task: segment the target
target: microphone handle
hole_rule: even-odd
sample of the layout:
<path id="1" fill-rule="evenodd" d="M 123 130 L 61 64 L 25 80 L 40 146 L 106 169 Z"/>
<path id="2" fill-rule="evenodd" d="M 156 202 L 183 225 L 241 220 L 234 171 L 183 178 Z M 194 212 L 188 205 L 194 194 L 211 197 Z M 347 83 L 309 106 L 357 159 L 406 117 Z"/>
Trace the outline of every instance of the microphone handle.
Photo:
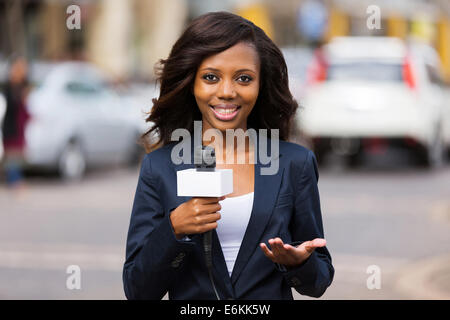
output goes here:
<path id="1" fill-rule="evenodd" d="M 203 235 L 203 244 L 204 248 L 206 265 L 208 270 L 209 277 L 215 294 L 218 301 L 220 298 L 216 289 L 212 274 L 212 230 L 209 231 L 205 232 Z"/>
<path id="2" fill-rule="evenodd" d="M 205 232 L 203 237 L 204 253 L 205 251 L 206 264 L 208 268 L 212 267 L 212 230 Z"/>

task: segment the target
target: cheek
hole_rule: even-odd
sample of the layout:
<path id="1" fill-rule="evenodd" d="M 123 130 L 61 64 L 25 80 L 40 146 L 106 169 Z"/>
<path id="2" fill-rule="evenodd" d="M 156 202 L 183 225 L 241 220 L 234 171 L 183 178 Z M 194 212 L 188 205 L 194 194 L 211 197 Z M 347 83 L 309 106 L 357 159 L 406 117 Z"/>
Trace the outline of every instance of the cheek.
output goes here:
<path id="1" fill-rule="evenodd" d="M 207 103 L 210 99 L 212 93 L 211 90 L 211 86 L 207 86 L 203 84 L 200 82 L 195 82 L 194 87 L 193 93 L 196 100 L 199 104 Z"/>
<path id="2" fill-rule="evenodd" d="M 245 88 L 246 89 L 241 92 L 241 96 L 242 98 L 246 105 L 247 104 L 252 106 L 255 104 L 259 94 L 259 86 L 258 84 L 254 84 L 256 85 L 249 86 Z"/>

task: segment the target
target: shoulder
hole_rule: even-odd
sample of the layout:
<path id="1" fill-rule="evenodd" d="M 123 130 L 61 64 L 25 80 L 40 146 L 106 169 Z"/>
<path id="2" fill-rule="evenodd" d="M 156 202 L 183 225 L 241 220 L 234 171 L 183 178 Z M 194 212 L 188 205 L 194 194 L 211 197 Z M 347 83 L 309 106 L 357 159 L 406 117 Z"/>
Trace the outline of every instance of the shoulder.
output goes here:
<path id="1" fill-rule="evenodd" d="M 170 143 L 163 146 L 145 155 L 142 161 L 141 168 L 141 174 L 144 174 L 154 176 L 162 170 L 168 167 L 171 160 L 171 151 L 173 147 L 174 143 Z"/>
<path id="2" fill-rule="evenodd" d="M 294 173 L 293 175 L 299 178 L 305 175 L 311 175 L 315 176 L 317 180 L 319 175 L 318 171 L 317 162 L 314 152 L 308 148 L 304 146 L 295 143 L 284 141 L 280 141 L 280 152 L 282 161 L 284 161 L 286 166 Z"/>
<path id="3" fill-rule="evenodd" d="M 167 161 L 170 161 L 171 153 L 171 151 L 175 143 L 170 143 L 161 147 L 146 154 L 143 161 L 154 163 L 156 164 L 161 163 L 167 163 Z"/>
<path id="4" fill-rule="evenodd" d="M 298 163 L 304 163 L 309 159 L 313 157 L 315 157 L 313 151 L 304 146 L 294 143 L 286 141 L 281 141 L 280 139 L 280 143 L 279 150 L 282 157 L 288 161 L 292 161 Z"/>

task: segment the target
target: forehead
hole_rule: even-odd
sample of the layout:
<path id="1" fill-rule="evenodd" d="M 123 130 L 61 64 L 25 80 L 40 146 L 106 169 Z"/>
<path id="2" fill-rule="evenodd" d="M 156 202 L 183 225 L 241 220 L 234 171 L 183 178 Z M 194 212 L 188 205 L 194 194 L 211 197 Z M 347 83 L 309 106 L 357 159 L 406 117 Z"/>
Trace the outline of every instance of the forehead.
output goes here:
<path id="1" fill-rule="evenodd" d="M 258 54 L 254 46 L 250 44 L 246 43 L 239 43 L 224 51 L 208 57 L 204 59 L 200 65 L 199 69 L 206 68 L 213 68 L 225 71 L 229 70 L 250 69 L 254 70 L 255 72 L 259 71 L 260 62 Z"/>

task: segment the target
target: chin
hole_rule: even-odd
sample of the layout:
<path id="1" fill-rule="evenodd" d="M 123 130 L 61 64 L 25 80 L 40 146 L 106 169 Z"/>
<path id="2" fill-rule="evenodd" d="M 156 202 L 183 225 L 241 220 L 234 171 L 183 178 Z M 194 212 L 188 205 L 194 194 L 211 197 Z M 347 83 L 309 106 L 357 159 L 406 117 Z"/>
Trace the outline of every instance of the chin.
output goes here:
<path id="1" fill-rule="evenodd" d="M 225 130 L 230 129 L 235 129 L 240 128 L 239 124 L 240 122 L 236 119 L 232 121 L 223 121 L 216 119 L 214 119 L 213 123 L 212 121 L 212 126 L 217 129 L 224 132 L 225 134 Z"/>

